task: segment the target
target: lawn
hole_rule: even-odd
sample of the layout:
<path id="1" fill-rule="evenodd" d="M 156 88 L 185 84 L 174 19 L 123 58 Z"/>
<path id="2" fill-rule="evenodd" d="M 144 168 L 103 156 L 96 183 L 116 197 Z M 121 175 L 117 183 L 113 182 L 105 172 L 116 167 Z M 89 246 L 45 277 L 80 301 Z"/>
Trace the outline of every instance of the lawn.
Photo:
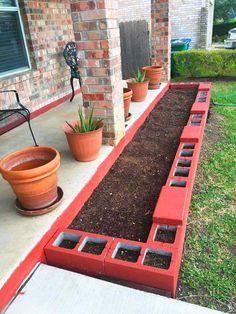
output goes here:
<path id="1" fill-rule="evenodd" d="M 236 261 L 235 257 L 236 251 L 235 247 L 236 241 L 236 129 L 236 107 L 212 106 L 210 115 L 206 130 L 201 158 L 201 162 L 199 166 L 196 180 L 194 193 L 192 198 L 183 258 L 180 276 L 178 298 L 185 301 L 232 313 L 236 313 L 236 300 L 234 299 L 236 294 Z M 226 103 L 236 103 L 236 81 L 214 81 L 212 94 L 214 101 L 221 104 Z"/>

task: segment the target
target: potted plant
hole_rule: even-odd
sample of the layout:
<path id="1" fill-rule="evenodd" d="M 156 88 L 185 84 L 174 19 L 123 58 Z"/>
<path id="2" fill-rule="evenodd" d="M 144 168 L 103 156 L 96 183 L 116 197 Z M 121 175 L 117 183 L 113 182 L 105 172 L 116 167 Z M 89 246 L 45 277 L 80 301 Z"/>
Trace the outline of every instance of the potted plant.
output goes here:
<path id="1" fill-rule="evenodd" d="M 162 72 L 163 72 L 163 67 L 161 66 L 146 66 L 141 68 L 143 69 L 141 70 L 145 71 L 146 75 L 146 79 L 147 78 L 150 80 L 149 85 L 149 89 L 158 89 L 160 84 Z"/>
<path id="2" fill-rule="evenodd" d="M 71 151 L 75 159 L 79 161 L 90 161 L 95 160 L 98 156 L 102 143 L 102 134 L 103 124 L 101 119 L 94 119 L 94 108 L 92 108 L 91 112 L 88 119 L 86 120 L 83 113 L 82 106 L 79 109 L 79 120 L 69 123 L 68 121 L 64 126 L 64 131 L 67 138 L 68 144 Z"/>
<path id="3" fill-rule="evenodd" d="M 140 102 L 144 101 L 147 95 L 148 89 L 149 80 L 145 78 L 145 72 L 140 70 L 139 69 L 133 78 L 127 81 L 128 87 L 128 88 L 132 89 L 133 93 L 132 97 L 132 101 L 136 102 Z"/>
<path id="4" fill-rule="evenodd" d="M 125 121 L 126 121 L 130 118 L 131 114 L 129 112 L 130 104 L 133 92 L 132 91 L 130 88 L 123 88 L 123 95 L 124 105 L 124 109 Z"/>
<path id="5" fill-rule="evenodd" d="M 60 165 L 60 156 L 58 151 L 51 147 L 36 146 L 38 147 L 31 147 L 16 151 L 4 157 L 0 162 L 0 171 L 4 179 L 8 181 L 16 195 L 18 200 L 23 208 L 30 211 L 49 207 L 58 198 L 57 175 L 57 171 Z"/>

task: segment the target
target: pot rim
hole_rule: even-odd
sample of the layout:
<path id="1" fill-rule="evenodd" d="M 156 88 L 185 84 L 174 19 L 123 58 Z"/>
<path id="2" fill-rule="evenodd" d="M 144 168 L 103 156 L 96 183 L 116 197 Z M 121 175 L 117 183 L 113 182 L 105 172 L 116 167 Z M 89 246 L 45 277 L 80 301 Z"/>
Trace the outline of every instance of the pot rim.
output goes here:
<path id="1" fill-rule="evenodd" d="M 18 174 L 23 173 L 27 174 L 37 169 L 37 171 L 41 169 L 45 168 L 45 166 L 49 167 L 54 163 L 56 159 L 60 160 L 60 156 L 59 152 L 55 148 L 48 146 L 32 146 L 28 147 L 25 147 L 27 148 L 17 150 L 3 157 L 0 161 L 0 172 L 7 174 L 12 174 L 16 173 Z M 19 155 L 28 151 L 33 150 L 37 151 L 38 150 L 50 150 L 55 153 L 55 154 L 54 158 L 45 164 L 44 165 L 29 169 L 25 170 L 9 170 L 4 168 L 3 165 L 6 161 L 17 155 Z M 57 168 L 59 168 L 59 165 L 57 165 Z"/>
<path id="2" fill-rule="evenodd" d="M 105 123 L 101 122 L 100 127 L 98 129 L 88 132 L 80 133 L 76 133 L 71 130 L 67 124 L 68 123 L 64 123 L 63 128 L 63 130 L 65 134 L 69 134 L 75 136 L 84 136 L 95 133 L 100 132 L 101 128 L 102 130 L 104 126 L 104 124 Z M 76 120 L 71 122 L 72 124 L 77 122 L 79 120 Z"/>
<path id="3" fill-rule="evenodd" d="M 152 66 L 146 66 L 142 67 L 142 69 L 143 71 L 148 70 L 154 70 L 152 71 L 158 70 L 162 70 L 163 68 L 163 66 L 159 65 L 154 65 Z"/>

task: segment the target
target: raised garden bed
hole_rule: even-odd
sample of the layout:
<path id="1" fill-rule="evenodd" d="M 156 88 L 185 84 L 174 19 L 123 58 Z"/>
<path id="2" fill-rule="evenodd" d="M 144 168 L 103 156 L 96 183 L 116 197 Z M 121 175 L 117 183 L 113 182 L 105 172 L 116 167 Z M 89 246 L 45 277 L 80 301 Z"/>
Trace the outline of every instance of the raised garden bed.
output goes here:
<path id="1" fill-rule="evenodd" d="M 165 290 L 175 296 L 178 275 L 180 266 L 188 213 L 194 180 L 196 172 L 210 100 L 210 84 L 200 83 L 197 90 L 190 89 L 195 86 L 180 84 L 171 86 L 170 90 L 152 111 L 135 136 L 84 205 L 82 209 L 78 208 L 78 215 L 67 229 L 59 230 L 45 248 L 45 255 L 49 264 L 80 272 L 111 277 Z M 69 242 L 66 248 L 65 239 L 76 242 L 75 246 Z"/>

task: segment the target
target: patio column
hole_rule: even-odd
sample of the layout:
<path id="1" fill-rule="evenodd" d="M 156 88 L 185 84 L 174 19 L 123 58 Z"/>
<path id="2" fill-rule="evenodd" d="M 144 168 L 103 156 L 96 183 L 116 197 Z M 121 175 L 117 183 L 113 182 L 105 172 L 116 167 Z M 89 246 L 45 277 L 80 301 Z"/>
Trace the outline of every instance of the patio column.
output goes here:
<path id="1" fill-rule="evenodd" d="M 84 105 L 86 113 L 90 112 L 93 105 L 95 109 L 95 116 L 104 119 L 104 127 L 103 138 L 105 144 L 116 145 L 123 136 L 125 132 L 123 100 L 122 78 L 121 69 L 120 44 L 119 29 L 117 18 L 118 12 L 118 1 L 114 0 L 95 0 L 91 1 L 77 0 L 71 0 L 71 7 L 75 39 L 77 44 L 78 54 L 83 85 Z"/>
<path id="2" fill-rule="evenodd" d="M 168 81 L 170 78 L 170 69 L 171 47 L 170 42 L 171 38 L 170 15 L 170 6 L 169 2 L 172 0 L 151 0 L 151 22 L 152 26 L 151 37 L 152 48 L 151 55 L 151 61 L 153 65 L 161 64 L 164 68 L 164 72 L 162 78 L 164 81 Z"/>

